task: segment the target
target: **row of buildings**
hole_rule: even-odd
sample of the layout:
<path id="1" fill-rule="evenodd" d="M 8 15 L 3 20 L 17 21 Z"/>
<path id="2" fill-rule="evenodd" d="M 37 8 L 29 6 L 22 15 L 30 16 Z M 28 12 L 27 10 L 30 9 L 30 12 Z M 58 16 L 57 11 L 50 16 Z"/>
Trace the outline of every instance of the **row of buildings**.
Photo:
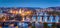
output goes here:
<path id="1" fill-rule="evenodd" d="M 42 9 L 34 8 L 36 9 L 26 8 L 14 8 L 10 9 L 10 8 L 7 9 L 3 8 L 5 9 L 0 9 L 0 13 L 1 17 L 0 15 L 0 21 L 10 21 L 8 20 L 18 21 L 31 22 L 43 22 L 41 23 L 46 22 L 56 22 L 56 23 L 60 22 L 60 16 L 58 15 L 52 16 L 54 15 L 50 15 L 46 12 L 53 11 L 54 11 L 54 10 L 50 8 L 51 9 Z"/>

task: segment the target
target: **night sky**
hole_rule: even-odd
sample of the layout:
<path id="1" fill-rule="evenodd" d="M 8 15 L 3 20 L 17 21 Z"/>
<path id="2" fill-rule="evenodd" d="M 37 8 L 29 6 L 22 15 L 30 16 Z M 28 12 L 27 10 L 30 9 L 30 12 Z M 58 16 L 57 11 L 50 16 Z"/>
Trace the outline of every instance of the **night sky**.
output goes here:
<path id="1" fill-rule="evenodd" d="M 60 0 L 0 0 L 0 7 L 42 7 L 40 8 L 52 7 L 60 6 Z"/>

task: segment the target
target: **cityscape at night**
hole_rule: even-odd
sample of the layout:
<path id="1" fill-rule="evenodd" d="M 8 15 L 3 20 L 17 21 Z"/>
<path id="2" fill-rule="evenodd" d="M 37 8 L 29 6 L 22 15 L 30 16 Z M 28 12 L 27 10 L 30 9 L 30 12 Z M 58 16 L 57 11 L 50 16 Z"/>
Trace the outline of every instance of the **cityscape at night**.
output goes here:
<path id="1" fill-rule="evenodd" d="M 0 0 L 0 28 L 60 28 L 60 0 Z"/>
<path id="2" fill-rule="evenodd" d="M 1 25 L 1 27 L 7 27 L 11 25 L 14 25 L 14 27 L 19 27 L 20 28 L 20 27 L 23 27 L 21 26 L 22 25 L 24 26 L 24 28 L 26 27 L 26 28 L 31 27 L 32 28 L 32 25 L 34 27 L 34 25 L 36 25 L 35 27 L 40 28 L 44 27 L 45 22 L 47 25 L 46 27 L 49 26 L 51 28 L 54 23 L 54 25 L 59 25 L 60 24 L 60 11 L 58 7 L 49 7 L 49 8 L 45 8 L 43 9 L 43 8 L 30 8 L 30 7 L 28 8 L 28 7 L 24 7 L 24 8 L 0 8 L 0 25 Z M 21 24 L 21 23 L 26 23 L 26 24 Z M 24 25 L 27 25 L 27 26 L 24 26 Z M 41 27 L 40 27 L 41 24 Z M 33 24 L 35 24 L 33 25 Z M 55 27 L 56 27 L 56 26 Z"/>

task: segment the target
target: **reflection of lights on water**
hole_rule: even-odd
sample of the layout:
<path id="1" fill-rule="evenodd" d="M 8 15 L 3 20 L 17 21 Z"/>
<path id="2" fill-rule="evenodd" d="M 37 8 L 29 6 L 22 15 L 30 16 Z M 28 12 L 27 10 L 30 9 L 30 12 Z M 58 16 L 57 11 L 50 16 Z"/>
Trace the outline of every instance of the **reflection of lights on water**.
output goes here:
<path id="1" fill-rule="evenodd" d="M 46 23 L 47 21 L 47 16 L 43 17 L 46 19 L 44 19 Z"/>
<path id="2" fill-rule="evenodd" d="M 42 22 L 42 17 L 40 17 L 40 22 Z"/>
<path id="3" fill-rule="evenodd" d="M 28 24 L 26 23 L 22 23 L 20 21 L 18 25 L 23 27 L 26 28 L 28 27 Z"/>
<path id="4" fill-rule="evenodd" d="M 33 23 L 35 20 L 36 22 L 36 17 L 34 15 L 32 18 Z"/>
<path id="5" fill-rule="evenodd" d="M 52 22 L 53 18 L 52 14 L 50 17 L 50 21 Z"/>
<path id="6" fill-rule="evenodd" d="M 23 23 L 23 26 L 26 27 L 27 26 L 28 28 L 28 24 L 27 23 Z"/>
<path id="7" fill-rule="evenodd" d="M 51 26 L 53 24 L 48 24 L 48 26 Z"/>
<path id="8" fill-rule="evenodd" d="M 55 18 L 57 24 L 59 21 L 59 17 L 57 16 Z"/>
<path id="9" fill-rule="evenodd" d="M 23 24 L 21 23 L 17 24 L 20 26 Z"/>
<path id="10" fill-rule="evenodd" d="M 38 16 L 37 19 L 38 22 L 40 22 L 40 16 Z"/>

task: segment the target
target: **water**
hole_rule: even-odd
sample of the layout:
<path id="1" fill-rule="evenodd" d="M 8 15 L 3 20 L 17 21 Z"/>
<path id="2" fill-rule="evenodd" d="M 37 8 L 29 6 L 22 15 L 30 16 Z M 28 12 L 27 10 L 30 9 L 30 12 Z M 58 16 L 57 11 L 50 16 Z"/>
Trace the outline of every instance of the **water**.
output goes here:
<path id="1" fill-rule="evenodd" d="M 10 28 L 8 27 L 1 27 L 4 28 Z"/>
<path id="2" fill-rule="evenodd" d="M 19 22 L 18 25 L 19 27 L 28 28 L 28 24 L 23 22 L 24 23 Z"/>
<path id="3" fill-rule="evenodd" d="M 58 22 L 59 18 L 58 16 L 55 17 L 55 20 L 54 20 L 52 15 L 49 17 L 49 20 L 47 20 L 47 15 L 45 14 L 43 18 L 43 22 L 45 21 L 45 22 Z M 28 24 L 23 22 L 23 23 L 20 22 L 17 24 L 20 28 L 22 26 L 23 28 L 28 28 Z M 39 24 L 39 23 L 34 24 L 38 27 L 38 26 L 43 26 L 43 24 Z M 34 16 L 32 18 L 33 21 L 36 21 L 36 16 Z M 41 18 L 41 16 L 38 16 L 38 19 L 37 20 L 38 22 L 40 22 L 40 18 Z M 52 24 L 48 24 L 48 26 L 50 26 L 51 27 Z M 3 28 L 8 28 L 8 27 L 3 27 Z M 46 20 L 45 19 L 46 19 Z M 47 20 L 47 21 L 46 21 Z"/>

